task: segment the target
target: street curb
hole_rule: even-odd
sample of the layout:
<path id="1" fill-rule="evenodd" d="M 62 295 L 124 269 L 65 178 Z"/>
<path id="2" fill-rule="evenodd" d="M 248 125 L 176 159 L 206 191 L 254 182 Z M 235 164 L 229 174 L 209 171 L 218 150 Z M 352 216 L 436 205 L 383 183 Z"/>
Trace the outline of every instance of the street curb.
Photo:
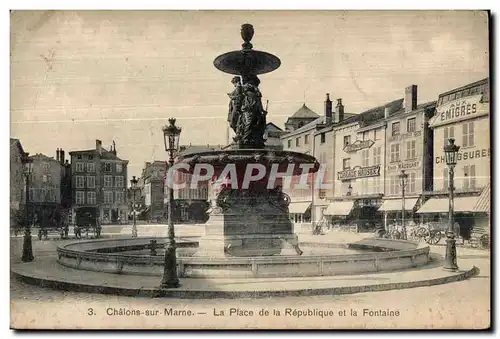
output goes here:
<path id="1" fill-rule="evenodd" d="M 430 286 L 462 281 L 479 274 L 479 267 L 473 266 L 470 270 L 464 271 L 454 275 L 426 280 L 422 280 L 409 282 L 379 284 L 356 286 L 346 286 L 327 288 L 272 291 L 227 291 L 205 290 L 163 290 L 159 288 L 130 288 L 69 282 L 60 280 L 49 279 L 31 276 L 27 274 L 17 272 L 13 269 L 10 270 L 15 278 L 25 283 L 41 287 L 76 292 L 97 293 L 101 294 L 125 296 L 157 298 L 162 297 L 185 299 L 206 299 L 221 298 L 225 299 L 283 297 L 296 296 L 339 295 L 358 293 L 386 291 Z"/>

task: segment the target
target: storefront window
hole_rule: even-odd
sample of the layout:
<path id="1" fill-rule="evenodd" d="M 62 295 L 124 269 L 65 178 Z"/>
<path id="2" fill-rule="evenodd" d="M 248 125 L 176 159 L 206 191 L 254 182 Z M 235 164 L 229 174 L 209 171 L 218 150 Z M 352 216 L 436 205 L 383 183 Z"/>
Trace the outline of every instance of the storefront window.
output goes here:
<path id="1" fill-rule="evenodd" d="M 474 146 L 474 122 L 467 122 L 469 123 L 464 123 L 462 126 L 462 145 L 463 147 L 467 147 Z"/>

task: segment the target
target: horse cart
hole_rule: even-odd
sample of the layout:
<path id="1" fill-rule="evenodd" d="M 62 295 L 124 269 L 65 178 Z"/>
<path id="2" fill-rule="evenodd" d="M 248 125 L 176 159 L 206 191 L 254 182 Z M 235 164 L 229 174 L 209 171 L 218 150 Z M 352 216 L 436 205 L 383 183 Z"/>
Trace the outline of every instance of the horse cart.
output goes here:
<path id="1" fill-rule="evenodd" d="M 87 238 L 99 238 L 101 235 L 101 227 L 98 216 L 96 208 L 88 207 L 83 207 L 76 210 L 74 230 L 74 234 L 77 239 L 81 239 L 84 235 Z"/>

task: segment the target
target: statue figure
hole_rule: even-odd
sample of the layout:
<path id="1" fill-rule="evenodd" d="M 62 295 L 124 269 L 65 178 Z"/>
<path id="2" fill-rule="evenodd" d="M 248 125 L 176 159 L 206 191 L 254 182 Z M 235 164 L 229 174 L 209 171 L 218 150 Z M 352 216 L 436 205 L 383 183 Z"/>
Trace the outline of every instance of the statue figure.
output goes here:
<path id="1" fill-rule="evenodd" d="M 240 77 L 236 76 L 231 81 L 235 88 L 231 93 L 227 93 L 230 99 L 229 106 L 228 118 L 228 122 L 230 126 L 235 132 L 237 134 L 238 121 L 241 114 L 241 106 L 243 99 L 242 86 L 241 82 Z"/>
<path id="2" fill-rule="evenodd" d="M 236 131 L 237 136 L 235 141 L 239 142 L 240 147 L 251 147 L 260 148 L 264 146 L 263 136 L 265 131 L 266 119 L 267 112 L 262 105 L 261 93 L 258 87 L 260 80 L 255 76 L 251 76 L 244 80 L 246 80 L 242 87 L 243 99 L 241 106 L 241 112 Z"/>

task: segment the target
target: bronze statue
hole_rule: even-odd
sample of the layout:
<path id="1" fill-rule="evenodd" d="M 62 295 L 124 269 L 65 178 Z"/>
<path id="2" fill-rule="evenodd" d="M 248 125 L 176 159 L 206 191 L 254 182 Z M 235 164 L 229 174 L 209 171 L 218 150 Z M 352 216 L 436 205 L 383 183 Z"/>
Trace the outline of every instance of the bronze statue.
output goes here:
<path id="1" fill-rule="evenodd" d="M 238 144 L 240 148 L 260 148 L 264 147 L 264 137 L 266 122 L 266 116 L 267 112 L 262 105 L 262 96 L 258 86 L 261 83 L 257 76 L 244 77 L 244 84 L 239 83 L 239 77 L 232 78 L 235 85 L 235 89 L 232 93 L 228 94 L 231 99 L 229 106 L 230 108 L 228 119 L 231 127 L 235 131 L 236 135 L 234 139 Z"/>

